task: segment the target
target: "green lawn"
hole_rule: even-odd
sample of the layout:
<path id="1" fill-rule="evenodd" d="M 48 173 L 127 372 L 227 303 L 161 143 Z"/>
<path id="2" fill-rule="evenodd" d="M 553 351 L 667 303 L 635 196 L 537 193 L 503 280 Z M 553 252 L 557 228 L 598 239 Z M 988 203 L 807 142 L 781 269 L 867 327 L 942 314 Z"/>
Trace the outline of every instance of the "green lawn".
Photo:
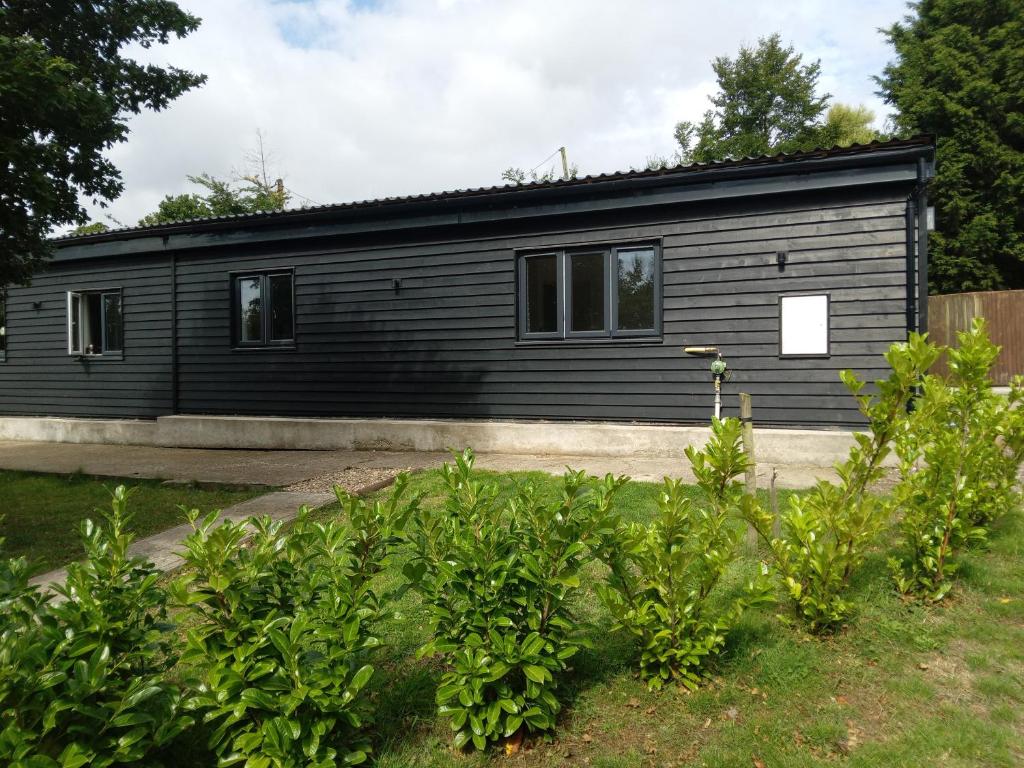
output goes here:
<path id="1" fill-rule="evenodd" d="M 780 622 L 771 610 L 755 610 L 735 629 L 707 687 L 692 695 L 677 687 L 650 694 L 634 673 L 633 644 L 627 636 L 608 632 L 609 619 L 591 591 L 579 602 L 578 613 L 593 623 L 594 649 L 581 655 L 561 694 L 567 703 L 554 738 L 535 742 L 510 762 L 523 766 L 698 766 L 792 768 L 811 766 L 1018 766 L 1024 764 L 1024 517 L 1018 510 L 1003 520 L 993 533 L 989 550 L 968 554 L 954 596 L 941 607 L 925 608 L 900 600 L 891 588 L 886 563 L 887 546 L 873 553 L 852 594 L 861 611 L 845 630 L 834 637 L 818 640 Z M 426 638 L 426 614 L 411 593 L 400 604 L 401 618 L 385 627 L 371 692 L 377 710 L 374 732 L 376 766 L 484 766 L 509 762 L 495 751 L 488 755 L 453 753 L 448 725 L 434 714 L 433 692 L 442 670 L 435 660 L 415 660 L 415 651 Z M 642 519 L 653 513 L 658 486 L 638 483 L 627 487 L 617 501 L 627 518 Z M 413 485 L 428 492 L 427 503 L 439 504 L 442 490 L 435 471 L 413 478 Z M 757 566 L 754 558 L 737 561 L 729 579 L 736 587 Z M 556 484 L 557 480 L 537 474 L 537 482 Z M 336 506 L 317 514 L 339 514 Z M 502 476 L 505 483 L 524 476 Z M 385 577 L 397 580 L 397 568 Z"/>
<path id="2" fill-rule="evenodd" d="M 184 522 L 185 518 L 177 506 L 195 507 L 205 511 L 224 508 L 266 492 L 265 488 L 242 488 L 182 485 L 162 485 L 160 481 L 56 475 L 9 471 L 0 471 L 0 537 L 5 538 L 1 555 L 8 557 L 26 556 L 32 564 L 34 573 L 42 573 L 80 558 L 79 525 L 86 518 L 98 519 L 97 509 L 110 510 L 110 490 L 121 484 L 134 489 L 128 508 L 134 515 L 133 528 L 139 538 Z"/>

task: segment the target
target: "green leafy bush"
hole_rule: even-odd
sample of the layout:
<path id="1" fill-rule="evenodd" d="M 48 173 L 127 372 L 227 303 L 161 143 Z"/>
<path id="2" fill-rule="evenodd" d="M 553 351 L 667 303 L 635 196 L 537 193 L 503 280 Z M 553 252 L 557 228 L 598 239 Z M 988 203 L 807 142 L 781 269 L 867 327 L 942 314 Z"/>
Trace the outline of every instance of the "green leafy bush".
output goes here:
<path id="1" fill-rule="evenodd" d="M 917 594 L 931 601 L 941 600 L 949 591 L 957 566 L 956 556 L 963 547 L 984 540 L 989 525 L 1021 501 L 1016 482 L 1024 449 L 1024 413 L 1017 406 L 1021 397 L 1020 382 L 1014 383 L 1008 399 L 992 392 L 990 374 L 1000 349 L 989 340 L 983 319 L 976 319 L 970 331 L 958 334 L 959 347 L 948 350 L 949 381 L 933 374 L 925 377 L 915 408 L 895 441 L 902 476 L 893 494 L 894 503 L 902 514 L 901 527 L 909 555 L 889 560 L 900 592 Z"/>
<path id="2" fill-rule="evenodd" d="M 429 606 L 432 637 L 419 654 L 440 654 L 448 667 L 435 694 L 440 714 L 449 719 L 459 748 L 471 743 L 478 749 L 521 730 L 544 731 L 552 728 L 561 705 L 556 695 L 558 682 L 571 657 L 586 643 L 567 602 L 580 588 L 580 570 L 592 559 L 587 547 L 606 523 L 613 496 L 626 479 L 606 477 L 603 482 L 589 485 L 583 473 L 567 472 L 561 498 L 545 499 L 531 483 L 524 484 L 505 500 L 496 484 L 480 482 L 473 477 L 474 454 L 468 449 L 441 469 L 449 493 L 443 510 L 425 510 L 410 522 L 408 534 L 415 553 L 404 568 L 405 575 Z"/>
<path id="3" fill-rule="evenodd" d="M 188 640 L 183 662 L 194 664 L 201 678 L 187 705 L 214 726 L 209 742 L 221 766 L 241 764 L 254 768 L 356 764 L 365 760 L 371 745 L 361 731 L 367 711 L 361 692 L 374 673 L 367 654 L 380 643 L 371 629 L 387 601 L 373 591 L 372 577 L 380 571 L 417 499 L 406 503 L 407 477 L 401 476 L 388 502 L 370 505 L 339 492 L 339 499 L 349 510 L 351 533 L 338 521 L 316 522 L 304 508 L 291 528 L 265 517 L 216 525 L 216 512 L 199 521 L 197 511 L 189 513 L 194 531 L 185 541 L 188 574 L 176 581 L 171 592 L 179 604 L 187 606 Z"/>
<path id="4" fill-rule="evenodd" d="M 56 597 L 27 586 L 28 565 L 23 558 L 0 564 L 0 763 L 19 768 L 104 766 L 142 762 L 156 748 L 169 742 L 192 722 L 181 710 L 181 692 L 163 679 L 165 671 L 175 662 L 172 626 L 167 623 L 166 594 L 158 585 L 159 573 L 150 563 L 127 554 L 133 537 L 128 531 L 127 490 L 121 485 L 112 494 L 112 511 L 104 515 L 106 526 L 85 521 L 81 529 L 86 561 L 69 565 L 66 582 L 56 587 Z"/>
<path id="5" fill-rule="evenodd" d="M 876 393 L 864 394 L 864 383 L 850 371 L 843 371 L 840 377 L 857 400 L 859 409 L 869 424 L 869 430 L 857 433 L 847 460 L 835 466 L 840 479 L 835 483 L 820 481 L 808 493 L 791 495 L 788 508 L 781 514 L 781 538 L 772 536 L 772 514 L 757 504 L 749 503 L 744 514 L 768 546 L 772 562 L 796 612 L 812 632 L 832 630 L 850 616 L 854 607 L 843 597 L 851 577 L 862 564 L 868 548 L 888 523 L 889 507 L 868 489 L 883 476 L 882 462 L 890 452 L 890 444 L 906 418 L 906 408 L 922 378 L 937 358 L 937 351 L 922 335 L 912 334 L 908 342 L 893 344 L 885 356 L 892 370 L 887 379 L 876 382 Z"/>
<path id="6" fill-rule="evenodd" d="M 651 525 L 619 525 L 602 540 L 601 557 L 611 569 L 608 583 L 597 588 L 615 621 L 615 629 L 624 628 L 641 639 L 640 672 L 651 688 L 661 688 L 666 681 L 677 680 L 690 689 L 698 687 L 707 657 L 720 653 L 729 627 L 749 604 L 767 599 L 764 584 L 751 585 L 747 593 L 725 605 L 715 591 L 730 563 L 736 558 L 743 527 L 737 524 L 741 506 L 750 503 L 736 477 L 743 474 L 749 461 L 741 446 L 741 424 L 737 419 L 714 420 L 711 439 L 704 450 L 686 449 L 699 486 L 707 497 L 706 505 L 692 502 L 683 483 L 666 477 L 659 499 L 659 516 Z"/>

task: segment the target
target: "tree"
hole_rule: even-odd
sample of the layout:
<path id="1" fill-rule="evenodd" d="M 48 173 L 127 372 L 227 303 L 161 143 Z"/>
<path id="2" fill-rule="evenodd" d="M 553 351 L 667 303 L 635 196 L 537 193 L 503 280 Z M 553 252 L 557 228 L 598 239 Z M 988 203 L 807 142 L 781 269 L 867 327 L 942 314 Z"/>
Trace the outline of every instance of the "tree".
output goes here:
<path id="1" fill-rule="evenodd" d="M 109 226 L 102 222 L 92 222 L 78 226 L 69 233 L 71 236 L 82 236 L 94 234 L 100 234 L 109 231 Z"/>
<path id="2" fill-rule="evenodd" d="M 261 212 L 280 211 L 286 207 L 292 197 L 280 177 L 272 180 L 268 168 L 271 159 L 265 148 L 263 134 L 257 130 L 257 148 L 246 154 L 246 171 L 242 173 L 235 172 L 233 180 L 227 181 L 216 178 L 207 173 L 187 176 L 188 181 L 205 189 L 205 194 L 188 193 L 165 197 L 160 203 L 157 210 L 139 220 L 139 226 L 152 226 L 167 223 L 214 216 L 243 215 Z"/>
<path id="3" fill-rule="evenodd" d="M 1017 0 L 922 0 L 911 7 L 913 12 L 884 32 L 897 54 L 878 79 L 881 95 L 898 110 L 893 120 L 901 133 L 929 133 L 937 136 L 936 174 L 929 189 L 936 209 L 936 231 L 932 237 L 930 285 L 935 292 L 1024 288 L 1024 54 L 1024 4 Z"/>
<path id="4" fill-rule="evenodd" d="M 855 106 L 837 103 L 829 107 L 824 124 L 813 134 L 817 147 L 849 146 L 853 144 L 865 144 L 885 137 L 872 127 L 875 117 L 875 113 L 863 105 Z"/>
<path id="5" fill-rule="evenodd" d="M 106 202 L 118 197 L 123 187 L 119 171 L 103 153 L 128 137 L 128 116 L 146 109 L 159 110 L 190 89 L 203 84 L 205 76 L 177 68 L 142 64 L 122 54 L 124 48 L 166 44 L 172 34 L 180 39 L 197 30 L 200 20 L 169 0 L 96 0 L 86 3 L 63 0 L 4 0 L 0 12 L 0 284 L 25 283 L 51 252 L 46 238 L 53 227 L 85 223 L 89 220 L 78 196 Z"/>
<path id="6" fill-rule="evenodd" d="M 736 59 L 717 57 L 712 63 L 720 91 L 709 99 L 716 109 L 707 111 L 699 124 L 685 121 L 676 125 L 675 136 L 680 146 L 679 159 L 683 162 L 708 162 L 731 157 L 755 156 L 807 148 L 816 144 L 820 117 L 825 112 L 830 94 L 817 95 L 820 65 L 818 61 L 805 65 L 792 46 L 783 47 L 779 34 L 760 39 L 756 48 L 742 47 Z"/>
<path id="7" fill-rule="evenodd" d="M 199 218 L 234 215 L 283 210 L 291 198 L 280 178 L 270 184 L 255 176 L 240 178 L 233 182 L 219 179 L 204 173 L 197 176 L 186 176 L 189 181 L 208 190 L 205 194 L 188 193 L 166 197 L 159 203 L 158 210 L 139 219 L 139 226 L 150 226 Z"/>
<path id="8" fill-rule="evenodd" d="M 510 167 L 501 173 L 501 178 L 510 184 L 521 185 L 528 183 L 547 183 L 561 179 L 561 176 L 556 175 L 554 167 L 550 168 L 542 174 L 537 174 L 536 169 L 529 171 L 515 167 Z M 568 180 L 575 180 L 578 175 L 578 168 L 576 164 L 570 164 L 569 169 Z"/>

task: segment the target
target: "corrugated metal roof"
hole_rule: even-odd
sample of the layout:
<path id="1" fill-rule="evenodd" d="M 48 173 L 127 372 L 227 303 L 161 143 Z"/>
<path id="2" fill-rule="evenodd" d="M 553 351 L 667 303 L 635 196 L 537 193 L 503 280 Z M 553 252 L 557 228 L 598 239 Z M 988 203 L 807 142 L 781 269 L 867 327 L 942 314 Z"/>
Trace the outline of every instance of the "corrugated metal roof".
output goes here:
<path id="1" fill-rule="evenodd" d="M 574 179 L 499 185 L 446 191 L 286 209 L 279 211 L 192 218 L 150 226 L 124 227 L 86 235 L 68 235 L 52 238 L 52 242 L 63 243 L 115 238 L 119 235 L 134 235 L 151 232 L 155 234 L 164 230 L 192 224 L 199 225 L 232 222 L 262 221 L 272 219 L 286 219 L 291 216 L 359 209 L 379 208 L 390 205 L 428 202 L 490 196 L 495 194 L 563 188 L 579 188 L 599 183 L 658 177 L 676 176 L 722 168 L 766 166 L 817 159 L 870 153 L 876 151 L 934 144 L 932 136 L 916 136 L 906 139 L 898 139 L 811 150 L 674 166 L 652 170 L 636 170 L 590 175 Z"/>

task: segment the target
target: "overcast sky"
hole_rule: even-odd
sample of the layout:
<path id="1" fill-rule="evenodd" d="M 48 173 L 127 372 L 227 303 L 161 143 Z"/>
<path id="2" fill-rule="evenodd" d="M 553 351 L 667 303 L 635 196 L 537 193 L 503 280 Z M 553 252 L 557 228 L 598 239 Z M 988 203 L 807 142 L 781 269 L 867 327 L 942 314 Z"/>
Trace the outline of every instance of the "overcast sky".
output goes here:
<path id="1" fill-rule="evenodd" d="M 512 165 L 530 169 L 563 144 L 582 175 L 641 167 L 649 155 L 671 155 L 675 122 L 700 119 L 715 84 L 709 61 L 777 31 L 809 60 L 822 60 L 822 86 L 839 101 L 869 105 L 881 126 L 887 113 L 871 81 L 892 55 L 878 29 L 898 20 L 906 10 L 902 0 L 734 0 L 727 2 L 680 0 L 518 0 L 511 2 L 464 0 L 178 0 L 204 21 L 194 35 L 141 53 L 139 58 L 180 66 L 208 74 L 208 84 L 183 96 L 164 112 L 143 114 L 132 120 L 130 139 L 109 153 L 126 181 L 125 193 L 104 212 L 94 209 L 95 219 L 109 214 L 131 226 L 164 196 L 191 190 L 184 176 L 204 172 L 224 177 L 241 170 L 261 131 L 272 154 L 271 169 L 296 196 L 293 203 L 327 203 L 498 184 L 502 170 Z"/>

